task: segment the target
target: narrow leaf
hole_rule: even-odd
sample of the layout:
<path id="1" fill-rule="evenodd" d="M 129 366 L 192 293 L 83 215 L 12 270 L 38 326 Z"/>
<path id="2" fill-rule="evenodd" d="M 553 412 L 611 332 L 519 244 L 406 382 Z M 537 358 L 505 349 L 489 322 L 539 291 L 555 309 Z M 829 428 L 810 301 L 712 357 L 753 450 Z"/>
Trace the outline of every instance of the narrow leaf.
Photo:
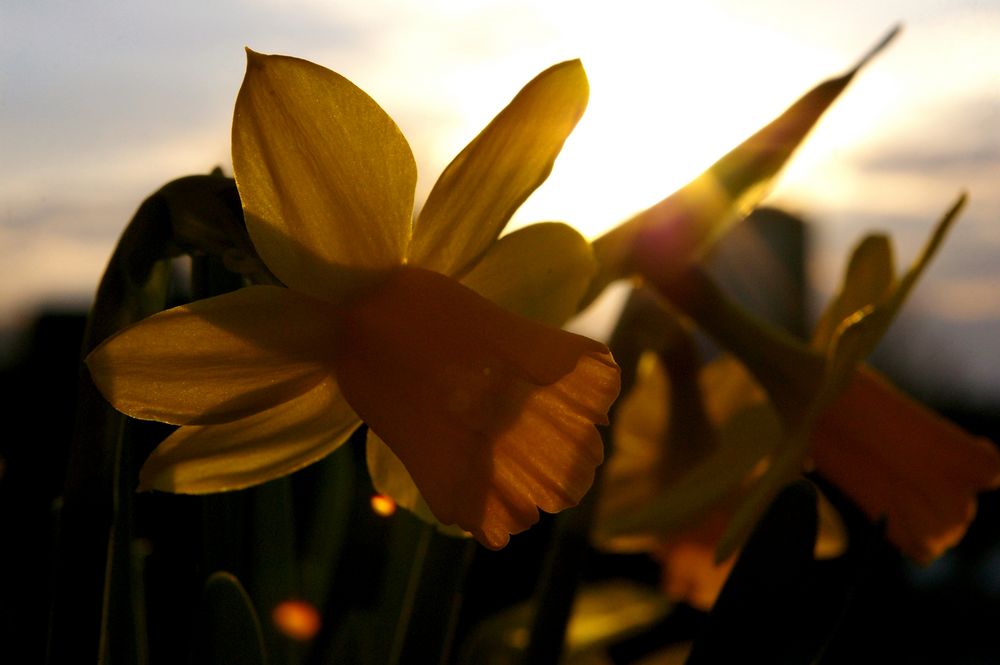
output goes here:
<path id="1" fill-rule="evenodd" d="M 839 96 L 862 67 L 891 41 L 900 30 L 897 26 L 844 75 L 825 81 L 809 91 L 773 121 L 724 156 L 694 180 L 659 203 L 642 212 L 594 241 L 593 246 L 600 268 L 583 303 L 590 303 L 611 281 L 637 273 L 655 284 L 670 280 L 675 274 L 703 256 L 718 237 L 759 203 L 769 190 L 773 180 L 822 115 Z"/>
<path id="2" fill-rule="evenodd" d="M 220 571 L 211 575 L 205 585 L 195 662 L 211 665 L 222 665 L 230 663 L 240 663 L 246 665 L 264 665 L 267 661 L 265 654 L 260 622 L 250 598 L 237 578 L 230 573 Z"/>

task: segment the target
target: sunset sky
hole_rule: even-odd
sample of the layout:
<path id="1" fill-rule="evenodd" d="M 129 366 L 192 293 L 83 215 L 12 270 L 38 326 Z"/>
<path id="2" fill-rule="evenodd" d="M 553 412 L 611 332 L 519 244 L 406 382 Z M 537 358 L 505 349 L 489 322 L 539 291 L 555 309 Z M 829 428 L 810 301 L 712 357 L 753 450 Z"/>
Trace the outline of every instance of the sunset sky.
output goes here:
<path id="1" fill-rule="evenodd" d="M 718 0 L 695 3 L 602 3 L 513 0 L 425 0 L 193 2 L 4 2 L 0 21 L 0 329 L 22 325 L 41 304 L 87 303 L 118 235 L 141 200 L 170 179 L 221 165 L 228 173 L 231 109 L 244 72 L 244 48 L 309 58 L 346 76 L 372 95 L 396 120 L 409 140 L 420 168 L 418 205 L 443 167 L 531 77 L 555 62 L 580 56 L 591 80 L 591 104 L 547 182 L 517 214 L 515 223 L 555 219 L 570 223 L 590 237 L 671 192 L 774 116 L 815 83 L 846 70 L 896 23 L 905 25 L 897 41 L 867 68 L 825 117 L 769 199 L 814 221 L 815 244 L 810 276 L 818 294 L 829 292 L 852 245 L 869 229 L 892 234 L 901 267 L 910 261 L 933 223 L 964 188 L 972 202 L 889 338 L 924 380 L 915 389 L 983 403 L 1000 397 L 1000 227 L 1000 0 L 941 0 L 812 2 Z"/>

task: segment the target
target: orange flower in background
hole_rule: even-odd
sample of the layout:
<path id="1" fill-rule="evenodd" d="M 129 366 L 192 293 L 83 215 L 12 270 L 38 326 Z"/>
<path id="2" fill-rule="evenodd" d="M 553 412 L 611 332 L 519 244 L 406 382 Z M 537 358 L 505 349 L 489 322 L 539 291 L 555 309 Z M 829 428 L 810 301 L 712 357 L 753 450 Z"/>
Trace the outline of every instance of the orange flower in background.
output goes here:
<path id="1" fill-rule="evenodd" d="M 885 520 L 887 540 L 918 562 L 928 563 L 959 542 L 975 515 L 977 494 L 1000 486 L 1000 454 L 993 443 L 971 435 L 902 394 L 870 368 L 858 365 L 884 334 L 953 223 L 964 199 L 960 199 L 939 222 L 921 255 L 904 275 L 897 279 L 889 239 L 879 235 L 868 236 L 853 251 L 841 288 L 820 318 L 809 350 L 794 347 L 787 357 L 777 353 L 785 342 L 771 339 L 765 329 L 762 340 L 771 345 L 765 366 L 757 356 L 749 358 L 778 377 L 795 377 L 792 365 L 815 356 L 804 368 L 822 368 L 821 380 L 789 385 L 793 390 L 775 395 L 737 357 L 722 356 L 691 376 L 692 362 L 669 373 L 658 360 L 672 355 L 646 353 L 638 366 L 635 386 L 619 406 L 614 425 L 614 451 L 607 465 L 595 537 L 599 545 L 612 550 L 647 550 L 663 564 L 665 589 L 700 607 L 710 606 L 732 564 L 732 556 L 777 491 L 811 467 L 830 480 L 874 520 Z M 816 552 L 836 546 L 837 524 L 820 500 L 821 536 Z M 680 441 L 678 421 L 693 418 L 710 422 L 712 429 L 694 429 L 694 440 Z M 692 392 L 691 381 L 697 379 L 699 399 L 683 398 L 682 402 L 705 410 L 704 416 L 680 409 L 674 393 Z M 718 317 L 726 317 L 727 306 L 717 292 L 704 291 Z M 664 335 L 676 339 L 676 332 L 660 323 Z M 752 334 L 745 326 L 736 335 Z M 784 395 L 801 394 L 792 401 Z"/>
<path id="2" fill-rule="evenodd" d="M 864 65 L 896 35 L 895 29 L 845 75 L 817 85 L 769 124 L 724 156 L 693 182 L 594 241 L 599 270 L 589 292 L 591 297 L 612 280 L 628 277 L 641 279 L 740 361 L 728 363 L 731 377 L 716 388 L 704 386 L 705 410 L 711 412 L 712 390 L 724 390 L 736 401 L 724 411 L 736 416 L 713 419 L 714 434 L 701 431 L 699 455 L 683 454 L 679 465 L 664 451 L 634 456 L 635 448 L 677 448 L 666 425 L 653 437 L 638 436 L 636 445 L 621 446 L 624 427 L 615 422 L 615 444 L 604 482 L 606 512 L 615 516 L 599 525 L 597 539 L 646 544 L 648 552 L 659 542 L 655 534 L 677 533 L 728 500 L 732 515 L 717 544 L 716 557 L 727 558 L 737 550 L 778 492 L 813 463 L 839 485 L 874 519 L 887 518 L 890 540 L 917 561 L 928 561 L 959 540 L 975 512 L 975 494 L 1000 486 L 1000 456 L 991 443 L 972 437 L 890 387 L 862 364 L 884 334 L 965 203 L 964 194 L 939 222 L 922 254 L 904 275 L 896 277 L 888 240 L 878 235 L 865 239 L 852 256 L 843 287 L 818 324 L 810 346 L 768 327 L 725 295 L 700 265 L 719 237 L 759 202 L 779 171 L 815 123 Z M 677 421 L 686 418 L 661 396 L 651 403 Z M 617 462 L 623 447 L 634 450 Z M 736 410 L 739 400 L 752 403 Z"/>
<path id="3" fill-rule="evenodd" d="M 424 517 L 470 532 L 484 545 L 497 549 L 538 519 L 538 509 L 555 512 L 576 504 L 591 485 L 603 448 L 594 424 L 603 423 L 619 388 L 618 369 L 605 345 L 554 328 L 575 311 L 595 269 L 588 244 L 563 224 L 538 224 L 497 239 L 513 212 L 546 177 L 564 141 L 586 107 L 587 80 L 578 60 L 556 65 L 535 78 L 443 172 L 415 223 L 411 221 L 416 173 L 410 148 L 394 123 L 372 99 L 340 75 L 301 59 L 248 53 L 248 71 L 236 103 L 233 128 L 234 172 L 253 246 L 272 273 L 288 287 L 253 286 L 160 313 L 108 339 L 86 359 L 94 381 L 110 403 L 128 415 L 182 426 L 155 450 L 141 470 L 140 488 L 202 494 L 246 487 L 288 474 L 333 452 L 364 420 L 369 426 L 369 457 L 376 489 Z"/>
<path id="4" fill-rule="evenodd" d="M 875 371 L 859 363 L 878 343 L 932 258 L 965 201 L 963 195 L 938 224 L 919 257 L 905 274 L 897 279 L 891 243 L 884 235 L 869 235 L 855 248 L 841 287 L 818 322 L 811 345 L 826 355 L 828 390 L 814 421 L 808 453 L 817 470 L 836 484 L 873 520 L 885 519 L 888 539 L 914 560 L 927 564 L 960 541 L 975 515 L 977 494 L 1000 486 L 1000 454 L 993 442 L 971 435 L 900 392 Z"/>
<path id="5" fill-rule="evenodd" d="M 669 419 L 685 416 L 670 412 L 670 385 L 661 365 L 649 354 L 641 362 L 635 388 L 623 398 L 614 426 L 616 446 L 605 471 L 594 537 L 599 548 L 623 552 L 646 551 L 662 565 L 662 587 L 667 595 L 702 609 L 711 608 L 736 558 L 732 552 L 719 562 L 717 552 L 728 525 L 760 477 L 760 467 L 746 471 L 755 453 L 759 462 L 777 449 L 777 420 L 758 417 L 755 426 L 751 414 L 768 408 L 765 394 L 744 367 L 730 356 L 705 365 L 700 374 L 707 410 L 720 435 L 718 446 L 694 464 L 671 464 L 672 452 L 682 443 L 668 440 Z M 806 462 L 840 489 L 874 521 L 885 520 L 887 540 L 916 561 L 926 565 L 959 542 L 975 515 L 977 494 L 1000 486 L 1000 457 L 993 442 L 973 436 L 899 392 L 873 370 L 864 366 L 841 396 L 818 419 L 809 437 L 810 458 Z M 819 494 L 820 530 L 815 552 L 818 558 L 838 556 L 846 545 L 845 534 L 833 507 Z M 738 455 L 740 447 L 753 449 L 744 463 Z"/>
<path id="6" fill-rule="evenodd" d="M 835 484 L 873 520 L 885 519 L 888 539 L 914 560 L 926 565 L 960 541 L 976 513 L 976 494 L 1000 487 L 1000 457 L 992 441 L 972 435 L 903 394 L 870 368 L 861 368 L 841 395 L 818 419 L 812 439 L 811 458 L 817 470 Z"/>

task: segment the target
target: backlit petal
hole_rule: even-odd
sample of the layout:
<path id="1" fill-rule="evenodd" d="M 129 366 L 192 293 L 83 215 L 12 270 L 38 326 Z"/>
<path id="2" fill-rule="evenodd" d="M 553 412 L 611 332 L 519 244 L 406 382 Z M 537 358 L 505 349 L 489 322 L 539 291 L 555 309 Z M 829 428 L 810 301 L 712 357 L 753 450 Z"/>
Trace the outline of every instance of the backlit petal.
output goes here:
<path id="1" fill-rule="evenodd" d="M 773 453 L 781 429 L 773 412 L 762 405 L 743 410 L 726 422 L 720 431 L 720 446 L 698 463 L 669 482 L 661 485 L 655 496 L 644 503 L 614 505 L 609 502 L 607 510 L 599 515 L 596 537 L 609 549 L 625 551 L 651 536 L 667 536 L 689 526 L 717 506 L 745 494 L 747 485 L 755 479 L 757 471 Z"/>
<path id="2" fill-rule="evenodd" d="M 541 223 L 526 227 L 501 238 L 461 280 L 463 284 L 506 309 L 531 319 L 552 325 L 560 326 L 577 313 L 580 300 L 587 289 L 596 267 L 589 243 L 574 229 L 562 223 Z"/>
<path id="3" fill-rule="evenodd" d="M 994 444 L 971 435 L 897 391 L 871 369 L 864 368 L 857 373 L 845 392 L 819 419 L 814 435 L 813 457 L 818 471 L 835 483 L 873 519 L 887 518 L 887 537 L 904 552 L 918 561 L 929 562 L 960 540 L 976 512 L 976 494 L 1000 486 L 1000 457 Z"/>
<path id="4" fill-rule="evenodd" d="M 245 418 L 224 424 L 182 427 L 165 440 L 149 457 L 140 472 L 140 489 L 155 489 L 178 493 L 200 494 L 238 489 L 262 483 L 291 473 L 326 456 L 346 441 L 361 422 L 341 395 L 334 380 L 326 379 L 303 394 L 289 401 Z"/>
<path id="5" fill-rule="evenodd" d="M 409 257 L 411 264 L 456 276 L 484 253 L 527 197 L 546 179 L 565 140 L 584 112 L 589 94 L 588 83 L 581 62 L 574 60 L 556 65 L 543 72 L 525 86 L 511 102 L 452 162 L 439 178 L 419 216 Z"/>
<path id="6" fill-rule="evenodd" d="M 666 462 L 669 457 L 670 385 L 662 364 L 654 353 L 646 352 L 640 357 L 633 386 L 618 402 L 612 426 L 613 440 L 612 452 L 603 469 L 598 504 L 591 537 L 601 549 L 617 552 L 633 552 L 650 551 L 658 546 L 662 534 L 658 519 L 647 521 L 623 531 L 616 529 L 623 515 L 632 515 L 650 506 L 665 488 L 669 471 L 674 470 Z"/>
<path id="7" fill-rule="evenodd" d="M 621 552 L 648 550 L 661 541 L 685 530 L 722 504 L 733 499 L 752 478 L 754 470 L 765 464 L 780 439 L 780 424 L 744 368 L 727 356 L 702 368 L 699 381 L 717 441 L 681 441 L 670 435 L 679 430 L 674 419 L 688 417 L 686 412 L 670 405 L 671 386 L 662 364 L 654 354 L 645 354 L 640 361 L 634 387 L 618 406 L 614 427 L 614 450 L 604 472 L 593 537 L 602 549 Z M 701 455 L 684 455 L 686 446 L 704 449 Z"/>
<path id="8" fill-rule="evenodd" d="M 859 362 L 873 351 L 897 315 L 908 296 L 938 250 L 966 203 L 966 195 L 962 194 L 938 222 L 921 252 L 909 268 L 891 288 L 886 290 L 884 298 L 854 313 L 839 324 L 832 335 L 827 353 L 827 367 L 824 390 L 818 399 L 820 403 L 825 403 L 840 390 L 845 388 Z"/>
<path id="9" fill-rule="evenodd" d="M 86 361 L 95 384 L 116 409 L 133 417 L 175 424 L 207 424 L 234 420 L 292 399 L 331 375 L 330 365 L 323 365 L 324 353 L 329 361 L 332 308 L 323 302 L 278 286 L 255 286 L 161 312 L 109 338 L 90 354 Z"/>
<path id="10" fill-rule="evenodd" d="M 347 400 L 402 461 L 435 516 L 444 524 L 456 524 L 489 548 L 503 547 L 509 535 L 526 529 L 538 519 L 538 507 L 552 513 L 576 504 L 592 483 L 595 469 L 603 457 L 601 440 L 594 424 L 606 422 L 606 412 L 619 390 L 619 371 L 606 348 L 597 342 L 513 315 L 445 276 L 421 269 L 403 268 L 387 282 L 344 309 L 344 320 L 337 338 L 337 375 Z"/>
<path id="11" fill-rule="evenodd" d="M 411 149 L 393 121 L 370 97 L 342 76 L 308 61 L 282 56 L 267 56 L 248 51 L 247 73 L 236 102 L 232 140 L 234 172 L 251 238 L 263 261 L 286 285 L 314 295 L 338 300 L 352 287 L 371 278 L 366 272 L 401 264 L 409 238 L 416 171 Z"/>
<path id="12" fill-rule="evenodd" d="M 811 341 L 813 348 L 822 351 L 828 348 L 838 328 L 845 319 L 890 297 L 895 280 L 895 272 L 892 246 L 888 238 L 882 235 L 871 235 L 864 238 L 853 251 L 840 290 L 830 301 L 817 323 Z"/>

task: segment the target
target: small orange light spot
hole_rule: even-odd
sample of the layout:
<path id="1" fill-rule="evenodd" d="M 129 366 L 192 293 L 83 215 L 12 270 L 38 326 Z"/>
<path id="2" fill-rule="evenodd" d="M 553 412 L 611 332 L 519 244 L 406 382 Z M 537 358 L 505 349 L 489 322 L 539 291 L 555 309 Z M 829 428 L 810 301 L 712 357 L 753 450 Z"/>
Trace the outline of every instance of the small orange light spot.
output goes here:
<path id="1" fill-rule="evenodd" d="M 277 628 L 285 635 L 295 640 L 305 641 L 313 638 L 319 630 L 321 623 L 321 619 L 318 611 L 315 606 L 307 602 L 299 600 L 286 600 L 275 606 L 272 612 L 272 619 Z"/>
<path id="2" fill-rule="evenodd" d="M 370 503 L 373 511 L 378 515 L 384 517 L 388 517 L 395 513 L 396 507 L 395 501 L 389 496 L 382 494 L 376 494 L 371 497 Z"/>

